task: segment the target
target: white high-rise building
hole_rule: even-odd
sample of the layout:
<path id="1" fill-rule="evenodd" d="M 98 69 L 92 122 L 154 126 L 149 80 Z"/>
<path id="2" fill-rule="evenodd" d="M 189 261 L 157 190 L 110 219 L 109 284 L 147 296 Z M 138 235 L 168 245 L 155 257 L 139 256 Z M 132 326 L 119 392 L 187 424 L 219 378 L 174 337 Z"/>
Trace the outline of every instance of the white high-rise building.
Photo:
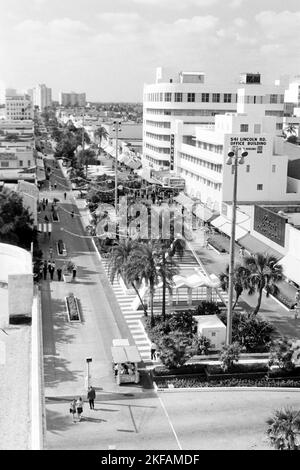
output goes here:
<path id="1" fill-rule="evenodd" d="M 298 182 L 288 176 L 288 157 L 284 151 L 283 138 L 278 135 L 276 115 L 270 117 L 267 112 L 271 105 L 269 97 L 275 102 L 281 101 L 281 92 L 275 99 L 275 94 L 271 94 L 268 87 L 253 85 L 237 89 L 237 112 L 216 116 L 214 125 L 209 127 L 187 124 L 182 121 L 177 121 L 175 129 L 175 171 L 186 181 L 186 191 L 189 196 L 195 197 L 206 206 L 215 211 L 220 212 L 223 203 L 232 201 L 233 175 L 233 166 L 226 164 L 228 153 L 231 147 L 237 147 L 244 148 L 248 153 L 243 165 L 239 165 L 237 198 L 238 202 L 244 204 L 263 203 L 295 202 L 300 200 L 300 190 Z"/>
<path id="2" fill-rule="evenodd" d="M 42 112 L 45 108 L 46 107 L 51 106 L 52 102 L 52 89 L 47 87 L 45 84 L 38 84 L 32 91 L 32 98 L 33 104 L 34 106 L 38 106 L 40 111 Z"/>
<path id="3" fill-rule="evenodd" d="M 184 124 L 190 123 L 209 126 L 214 124 L 216 115 L 237 111 L 237 95 L 238 83 L 225 84 L 206 84 L 204 72 L 180 72 L 177 80 L 164 77 L 163 69 L 159 68 L 156 74 L 156 84 L 144 85 L 143 112 L 143 166 L 149 166 L 156 170 L 163 169 L 174 170 L 174 154 L 175 124 L 177 120 L 182 120 Z M 284 93 L 283 87 L 273 85 L 263 92 L 260 83 L 260 73 L 245 73 L 240 76 L 240 84 L 247 86 L 251 85 L 255 87 L 258 100 L 263 94 L 266 106 L 265 115 L 270 116 L 276 116 L 277 129 L 282 129 Z"/>

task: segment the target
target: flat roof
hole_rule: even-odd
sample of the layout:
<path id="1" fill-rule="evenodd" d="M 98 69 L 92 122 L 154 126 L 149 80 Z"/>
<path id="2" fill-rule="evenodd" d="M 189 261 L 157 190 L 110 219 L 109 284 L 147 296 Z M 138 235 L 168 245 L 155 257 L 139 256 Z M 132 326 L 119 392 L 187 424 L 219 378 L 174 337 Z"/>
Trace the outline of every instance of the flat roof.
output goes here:
<path id="1" fill-rule="evenodd" d="M 226 329 L 226 328 L 225 324 L 221 321 L 217 315 L 198 315 L 194 317 L 200 327 L 213 328 L 219 328 Z"/>
<path id="2" fill-rule="evenodd" d="M 135 363 L 143 361 L 142 360 L 140 354 L 136 346 L 114 346 L 111 348 L 112 356 L 114 363 L 122 363 L 131 362 Z"/>

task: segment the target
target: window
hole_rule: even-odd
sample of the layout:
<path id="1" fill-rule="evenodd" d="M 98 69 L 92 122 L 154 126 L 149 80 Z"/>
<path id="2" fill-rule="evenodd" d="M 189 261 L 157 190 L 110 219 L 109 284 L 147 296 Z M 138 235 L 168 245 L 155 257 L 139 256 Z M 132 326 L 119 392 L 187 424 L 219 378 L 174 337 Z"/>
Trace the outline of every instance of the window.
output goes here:
<path id="1" fill-rule="evenodd" d="M 226 93 L 224 95 L 224 103 L 231 103 L 232 101 L 232 94 Z"/>
<path id="2" fill-rule="evenodd" d="M 195 102 L 195 93 L 188 93 L 188 102 Z"/>
<path id="3" fill-rule="evenodd" d="M 164 94 L 164 101 L 169 102 L 171 102 L 172 98 L 172 93 L 167 92 L 167 93 Z"/>
<path id="4" fill-rule="evenodd" d="M 263 184 L 257 184 L 257 190 L 259 191 L 263 190 Z"/>
<path id="5" fill-rule="evenodd" d="M 212 98 L 212 102 L 220 102 L 220 94 L 218 93 L 213 93 Z"/>
<path id="6" fill-rule="evenodd" d="M 19 166 L 22 167 L 23 167 L 23 162 L 21 159 L 19 162 Z"/>
<path id="7" fill-rule="evenodd" d="M 250 171 L 250 165 L 246 165 L 246 172 L 249 173 Z"/>
<path id="8" fill-rule="evenodd" d="M 278 95 L 274 94 L 271 94 L 270 97 L 270 103 L 273 104 L 277 104 L 278 100 Z"/>
<path id="9" fill-rule="evenodd" d="M 209 102 L 209 93 L 203 93 L 202 92 L 201 97 L 202 102 Z"/>
<path id="10" fill-rule="evenodd" d="M 261 125 L 259 124 L 254 124 L 254 132 L 255 134 L 259 134 L 261 131 Z"/>
<path id="11" fill-rule="evenodd" d="M 1 163 L 1 167 L 9 167 L 9 162 L 3 161 Z"/>
<path id="12" fill-rule="evenodd" d="M 249 128 L 249 125 L 247 124 L 241 124 L 240 127 L 240 132 L 248 132 Z"/>
<path id="13" fill-rule="evenodd" d="M 213 331 L 211 334 L 212 337 L 215 337 L 216 335 L 215 331 L 214 333 Z"/>
<path id="14" fill-rule="evenodd" d="M 29 168 L 31 165 L 31 160 L 28 160 L 27 165 Z"/>
<path id="15" fill-rule="evenodd" d="M 272 173 L 275 173 L 276 171 L 276 166 L 274 163 L 272 166 Z"/>
<path id="16" fill-rule="evenodd" d="M 175 102 L 182 102 L 182 93 L 177 93 L 176 91 L 175 96 Z"/>

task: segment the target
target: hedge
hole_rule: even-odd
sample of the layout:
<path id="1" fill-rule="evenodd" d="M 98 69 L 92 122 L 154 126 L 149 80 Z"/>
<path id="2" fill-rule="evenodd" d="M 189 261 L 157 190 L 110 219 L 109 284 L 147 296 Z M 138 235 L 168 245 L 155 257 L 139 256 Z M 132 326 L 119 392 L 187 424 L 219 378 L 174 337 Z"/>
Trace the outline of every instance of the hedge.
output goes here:
<path id="1" fill-rule="evenodd" d="M 168 388 L 168 384 L 172 384 L 176 388 L 210 387 L 277 387 L 281 387 L 300 388 L 300 380 L 286 379 L 269 379 L 265 378 L 257 379 L 241 379 L 235 378 L 219 380 L 212 380 L 208 381 L 200 377 L 198 378 L 183 378 L 163 379 L 159 378 L 156 381 L 158 388 Z"/>

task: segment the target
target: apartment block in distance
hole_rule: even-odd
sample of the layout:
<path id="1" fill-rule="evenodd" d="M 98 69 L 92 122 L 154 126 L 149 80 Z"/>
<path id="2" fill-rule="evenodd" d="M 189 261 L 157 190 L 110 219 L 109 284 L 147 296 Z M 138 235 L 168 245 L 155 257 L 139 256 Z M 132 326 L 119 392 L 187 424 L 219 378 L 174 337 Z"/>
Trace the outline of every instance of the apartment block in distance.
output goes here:
<path id="1" fill-rule="evenodd" d="M 79 93 L 71 92 L 67 93 L 63 92 L 59 92 L 59 105 L 62 106 L 74 106 L 85 107 L 86 105 L 86 93 Z"/>
<path id="2" fill-rule="evenodd" d="M 174 171 L 174 157 L 175 121 L 180 120 L 185 124 L 192 124 L 204 126 L 210 126 L 214 124 L 216 115 L 237 112 L 237 89 L 241 86 L 252 86 L 261 87 L 260 74 L 246 73 L 241 74 L 239 82 L 231 83 L 207 84 L 205 74 L 201 72 L 180 72 L 176 80 L 164 76 L 162 69 L 158 67 L 156 75 L 156 83 L 144 86 L 143 113 L 143 166 L 149 166 L 156 170 L 162 169 Z M 274 85 L 268 94 L 264 93 L 266 104 L 266 116 L 275 116 L 277 129 L 282 129 L 282 125 L 284 94 L 284 89 Z"/>
<path id="3" fill-rule="evenodd" d="M 33 106 L 31 98 L 28 94 L 10 94 L 9 95 L 7 91 L 5 99 L 5 115 L 7 120 L 24 120 L 33 119 Z"/>

